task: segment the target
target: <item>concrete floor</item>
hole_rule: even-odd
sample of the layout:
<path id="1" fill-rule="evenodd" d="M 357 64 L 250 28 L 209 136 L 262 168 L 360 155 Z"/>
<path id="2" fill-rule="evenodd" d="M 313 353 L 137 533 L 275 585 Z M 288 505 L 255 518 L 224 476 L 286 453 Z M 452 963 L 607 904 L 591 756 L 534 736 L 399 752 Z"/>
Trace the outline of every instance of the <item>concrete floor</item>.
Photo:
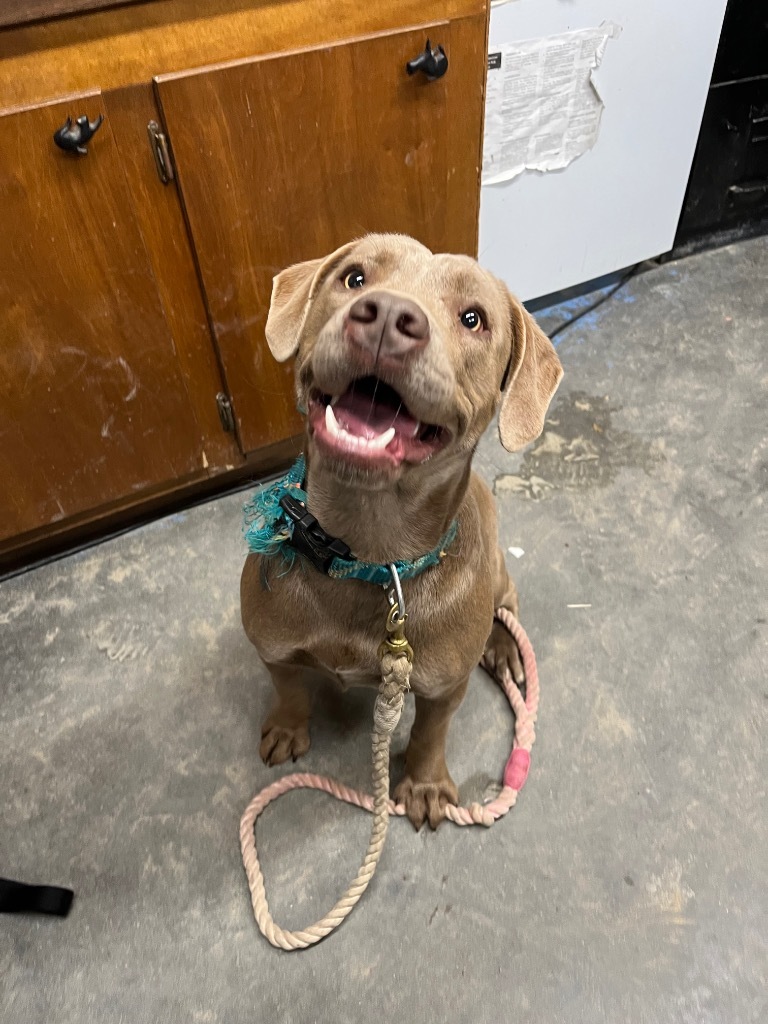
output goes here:
<path id="1" fill-rule="evenodd" d="M 0 776 L 2 783 L 0 874 L 71 885 L 78 895 L 69 919 L 0 918 L 0 1018 L 9 1024 L 315 1021 L 588 1022 L 743 1024 L 768 1020 L 768 806 L 766 802 L 766 428 L 768 239 L 758 239 L 649 271 L 558 339 L 567 374 L 542 441 L 522 457 L 507 456 L 492 435 L 485 439 L 477 466 L 497 486 L 502 542 L 526 553 L 509 561 L 521 588 L 523 618 L 537 649 L 543 686 L 539 731 L 529 782 L 512 814 L 488 832 L 443 825 L 435 835 L 395 821 L 377 876 L 360 907 L 336 935 L 310 952 L 286 955 L 266 945 L 252 919 L 237 837 L 239 816 L 252 794 L 284 770 L 268 771 L 257 757 L 259 726 L 269 699 L 268 682 L 238 624 L 238 577 L 243 557 L 238 494 L 170 518 L 0 585 Z M 368 816 L 315 794 L 291 794 L 265 814 L 257 834 L 274 912 L 289 927 L 308 923 L 325 911 L 357 867 L 370 825 Z M 510 738 L 509 716 L 493 684 L 478 670 L 450 735 L 449 762 L 465 798 L 480 797 L 500 770 Z M 343 699 L 328 692 L 320 703 L 306 767 L 366 785 L 371 694 L 355 691 Z"/>

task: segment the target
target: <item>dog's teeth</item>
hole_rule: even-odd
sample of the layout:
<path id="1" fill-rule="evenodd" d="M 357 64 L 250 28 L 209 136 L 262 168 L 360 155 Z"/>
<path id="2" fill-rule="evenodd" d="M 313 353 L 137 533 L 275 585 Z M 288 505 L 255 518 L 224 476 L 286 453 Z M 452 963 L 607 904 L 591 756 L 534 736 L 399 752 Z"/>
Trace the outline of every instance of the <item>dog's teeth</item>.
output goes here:
<path id="1" fill-rule="evenodd" d="M 332 405 L 328 404 L 325 408 L 325 422 L 327 431 L 331 436 L 341 440 L 347 445 L 363 449 L 374 450 L 382 450 L 388 445 L 395 435 L 395 429 L 391 427 L 380 435 L 370 439 L 363 438 L 350 432 L 337 421 Z"/>
<path id="2" fill-rule="evenodd" d="M 390 427 L 386 431 L 374 438 L 368 440 L 367 447 L 371 449 L 382 450 L 388 445 L 395 435 L 395 431 L 394 427 Z"/>
<path id="3" fill-rule="evenodd" d="M 331 406 L 335 406 L 341 397 L 339 395 L 331 397 L 329 405 Z"/>
<path id="4" fill-rule="evenodd" d="M 417 438 L 421 430 L 422 425 L 420 421 L 417 421 L 414 429 L 412 434 L 412 438 Z"/>
<path id="5" fill-rule="evenodd" d="M 341 429 L 336 419 L 335 414 L 330 404 L 326 406 L 325 417 L 326 428 L 332 436 L 337 437 L 341 435 Z"/>

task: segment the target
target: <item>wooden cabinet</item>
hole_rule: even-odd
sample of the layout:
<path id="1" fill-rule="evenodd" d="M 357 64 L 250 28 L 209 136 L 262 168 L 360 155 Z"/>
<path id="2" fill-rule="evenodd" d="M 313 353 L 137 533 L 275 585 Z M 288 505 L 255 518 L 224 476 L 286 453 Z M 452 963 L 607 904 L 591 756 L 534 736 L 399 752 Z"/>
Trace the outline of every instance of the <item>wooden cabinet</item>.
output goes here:
<path id="1" fill-rule="evenodd" d="M 109 120 L 104 121 L 87 158 L 75 159 L 51 146 L 52 133 L 65 121 L 71 105 L 56 104 L 0 117 L 0 193 L 3 197 L 2 266 L 0 273 L 0 476 L 2 483 L 0 539 L 16 536 L 172 479 L 188 476 L 198 468 L 201 447 L 172 340 Z M 98 93 L 77 100 L 93 119 L 104 108 Z"/>
<path id="2" fill-rule="evenodd" d="M 324 0 L 253 3 L 246 12 L 235 0 L 171 0 L 64 19 L 59 22 L 0 30 L 0 111 L 0 182 L 5 214 L 0 254 L 0 557 L 34 541 L 194 487 L 209 487 L 288 457 L 290 439 L 302 430 L 292 399 L 292 369 L 271 360 L 263 336 L 273 274 L 292 262 L 312 258 L 371 230 L 414 234 L 436 250 L 476 252 L 487 14 L 484 0 L 395 0 L 387 10 Z M 67 116 L 106 115 L 85 156 L 61 153 L 51 138 Z M 405 66 L 429 40 L 446 48 L 449 72 L 435 81 L 406 73 Z M 175 178 L 165 185 L 158 176 L 147 133 L 147 122 L 155 120 L 168 141 Z M 231 432 L 218 416 L 222 397 L 235 412 Z M 346 15 L 344 41 L 336 39 L 333 13 Z M 62 100 L 65 82 L 76 95 Z M 61 62 L 73 61 L 67 78 Z"/>

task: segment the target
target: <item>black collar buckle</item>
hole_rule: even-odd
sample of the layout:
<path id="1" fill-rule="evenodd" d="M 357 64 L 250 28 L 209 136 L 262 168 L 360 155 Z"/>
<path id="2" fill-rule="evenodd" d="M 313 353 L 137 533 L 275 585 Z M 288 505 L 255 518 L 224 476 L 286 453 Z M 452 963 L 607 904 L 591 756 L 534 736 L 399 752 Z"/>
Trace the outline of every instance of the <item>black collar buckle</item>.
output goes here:
<path id="1" fill-rule="evenodd" d="M 292 537 L 286 543 L 305 557 L 320 571 L 326 574 L 335 558 L 353 560 L 354 556 L 349 548 L 342 540 L 332 537 L 323 530 L 314 516 L 309 512 L 304 504 L 289 494 L 285 494 L 280 500 L 280 505 L 293 525 Z"/>

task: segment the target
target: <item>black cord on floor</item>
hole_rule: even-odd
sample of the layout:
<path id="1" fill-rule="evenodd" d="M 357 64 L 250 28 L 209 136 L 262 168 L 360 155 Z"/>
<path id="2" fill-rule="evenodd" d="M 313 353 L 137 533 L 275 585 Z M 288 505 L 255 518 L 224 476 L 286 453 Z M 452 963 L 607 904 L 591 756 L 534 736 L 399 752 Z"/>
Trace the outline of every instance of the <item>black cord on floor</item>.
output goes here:
<path id="1" fill-rule="evenodd" d="M 607 292 L 594 302 L 580 311 L 571 318 L 565 321 L 552 330 L 547 332 L 549 339 L 551 340 L 588 314 L 601 306 L 616 294 L 638 271 L 642 264 L 636 264 L 622 276 L 618 282 Z"/>

